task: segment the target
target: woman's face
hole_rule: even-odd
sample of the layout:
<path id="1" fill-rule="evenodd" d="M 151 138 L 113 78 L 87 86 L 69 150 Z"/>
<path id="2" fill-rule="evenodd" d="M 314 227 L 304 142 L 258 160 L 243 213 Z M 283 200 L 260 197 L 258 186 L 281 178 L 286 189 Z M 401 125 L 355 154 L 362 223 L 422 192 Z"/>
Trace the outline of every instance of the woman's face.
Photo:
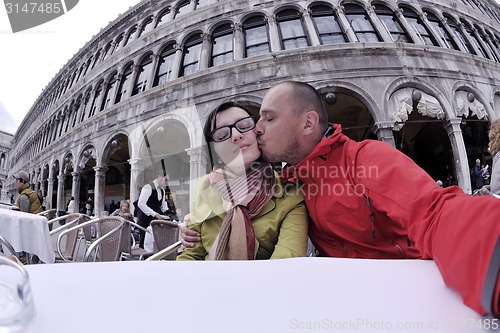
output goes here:
<path id="1" fill-rule="evenodd" d="M 121 205 L 120 208 L 121 212 L 125 213 L 129 212 L 129 204 L 127 203 L 125 203 Z"/>
<path id="2" fill-rule="evenodd" d="M 244 133 L 242 133 L 235 127 L 233 125 L 240 120 L 249 117 L 248 113 L 242 109 L 235 107 L 230 108 L 218 113 L 216 117 L 216 126 L 213 130 L 221 128 L 225 126 L 231 126 L 229 139 L 221 142 L 213 142 L 213 146 L 216 154 L 227 167 L 235 171 L 242 170 L 260 157 L 260 151 L 257 144 L 256 135 L 253 130 L 249 130 Z M 243 120 L 243 125 L 239 128 L 244 128 L 254 123 L 246 124 Z"/>

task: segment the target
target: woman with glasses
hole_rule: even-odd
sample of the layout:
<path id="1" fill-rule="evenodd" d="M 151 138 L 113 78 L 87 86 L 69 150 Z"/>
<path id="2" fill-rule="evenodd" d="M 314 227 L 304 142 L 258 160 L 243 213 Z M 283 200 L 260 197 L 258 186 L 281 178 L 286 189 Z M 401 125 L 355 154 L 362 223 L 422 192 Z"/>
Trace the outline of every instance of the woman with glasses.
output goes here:
<path id="1" fill-rule="evenodd" d="M 302 195 L 296 187 L 281 180 L 270 164 L 262 158 L 254 132 L 255 120 L 245 106 L 235 102 L 225 102 L 210 113 L 204 128 L 204 135 L 213 172 L 199 180 L 190 214 L 184 220 L 189 222 L 189 228 L 201 233 L 201 240 L 192 248 L 185 249 L 176 260 L 243 260 L 283 258 L 305 256 L 307 245 L 307 213 Z"/>

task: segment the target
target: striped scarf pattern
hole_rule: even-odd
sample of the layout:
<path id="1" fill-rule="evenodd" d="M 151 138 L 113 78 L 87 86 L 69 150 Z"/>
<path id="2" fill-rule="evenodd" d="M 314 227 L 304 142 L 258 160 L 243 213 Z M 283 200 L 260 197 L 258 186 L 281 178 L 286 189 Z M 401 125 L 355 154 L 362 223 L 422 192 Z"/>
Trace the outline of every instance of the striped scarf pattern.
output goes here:
<path id="1" fill-rule="evenodd" d="M 231 173 L 227 170 L 217 170 L 211 173 L 210 177 L 212 184 L 219 192 L 223 201 L 223 205 L 227 211 L 227 215 L 224 217 L 220 231 L 209 253 L 209 260 L 254 260 L 258 249 L 258 244 L 252 224 L 250 220 L 260 212 L 273 196 L 275 181 L 274 172 L 270 164 L 259 161 L 254 163 L 244 175 L 237 176 Z"/>

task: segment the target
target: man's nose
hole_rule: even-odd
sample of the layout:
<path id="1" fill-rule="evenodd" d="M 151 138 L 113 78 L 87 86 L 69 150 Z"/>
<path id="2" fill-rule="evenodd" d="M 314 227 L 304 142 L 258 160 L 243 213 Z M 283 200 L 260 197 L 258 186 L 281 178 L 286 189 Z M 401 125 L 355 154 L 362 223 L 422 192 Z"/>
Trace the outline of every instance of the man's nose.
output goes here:
<path id="1" fill-rule="evenodd" d="M 253 130 L 257 135 L 262 135 L 263 133 L 263 131 L 260 124 L 261 124 L 261 120 L 259 119 L 256 124 L 256 125 Z"/>

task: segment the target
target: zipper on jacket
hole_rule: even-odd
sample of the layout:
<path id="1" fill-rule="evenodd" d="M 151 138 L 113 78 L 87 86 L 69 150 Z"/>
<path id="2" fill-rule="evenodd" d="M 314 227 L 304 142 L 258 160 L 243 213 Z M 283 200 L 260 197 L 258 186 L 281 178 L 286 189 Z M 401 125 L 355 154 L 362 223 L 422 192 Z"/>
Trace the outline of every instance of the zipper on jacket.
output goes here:
<path id="1" fill-rule="evenodd" d="M 374 216 L 373 212 L 371 208 L 371 202 L 368 196 L 366 197 L 367 203 L 367 205 L 369 209 L 370 213 L 371 229 L 371 233 L 372 239 L 375 239 L 374 221 Z"/>

